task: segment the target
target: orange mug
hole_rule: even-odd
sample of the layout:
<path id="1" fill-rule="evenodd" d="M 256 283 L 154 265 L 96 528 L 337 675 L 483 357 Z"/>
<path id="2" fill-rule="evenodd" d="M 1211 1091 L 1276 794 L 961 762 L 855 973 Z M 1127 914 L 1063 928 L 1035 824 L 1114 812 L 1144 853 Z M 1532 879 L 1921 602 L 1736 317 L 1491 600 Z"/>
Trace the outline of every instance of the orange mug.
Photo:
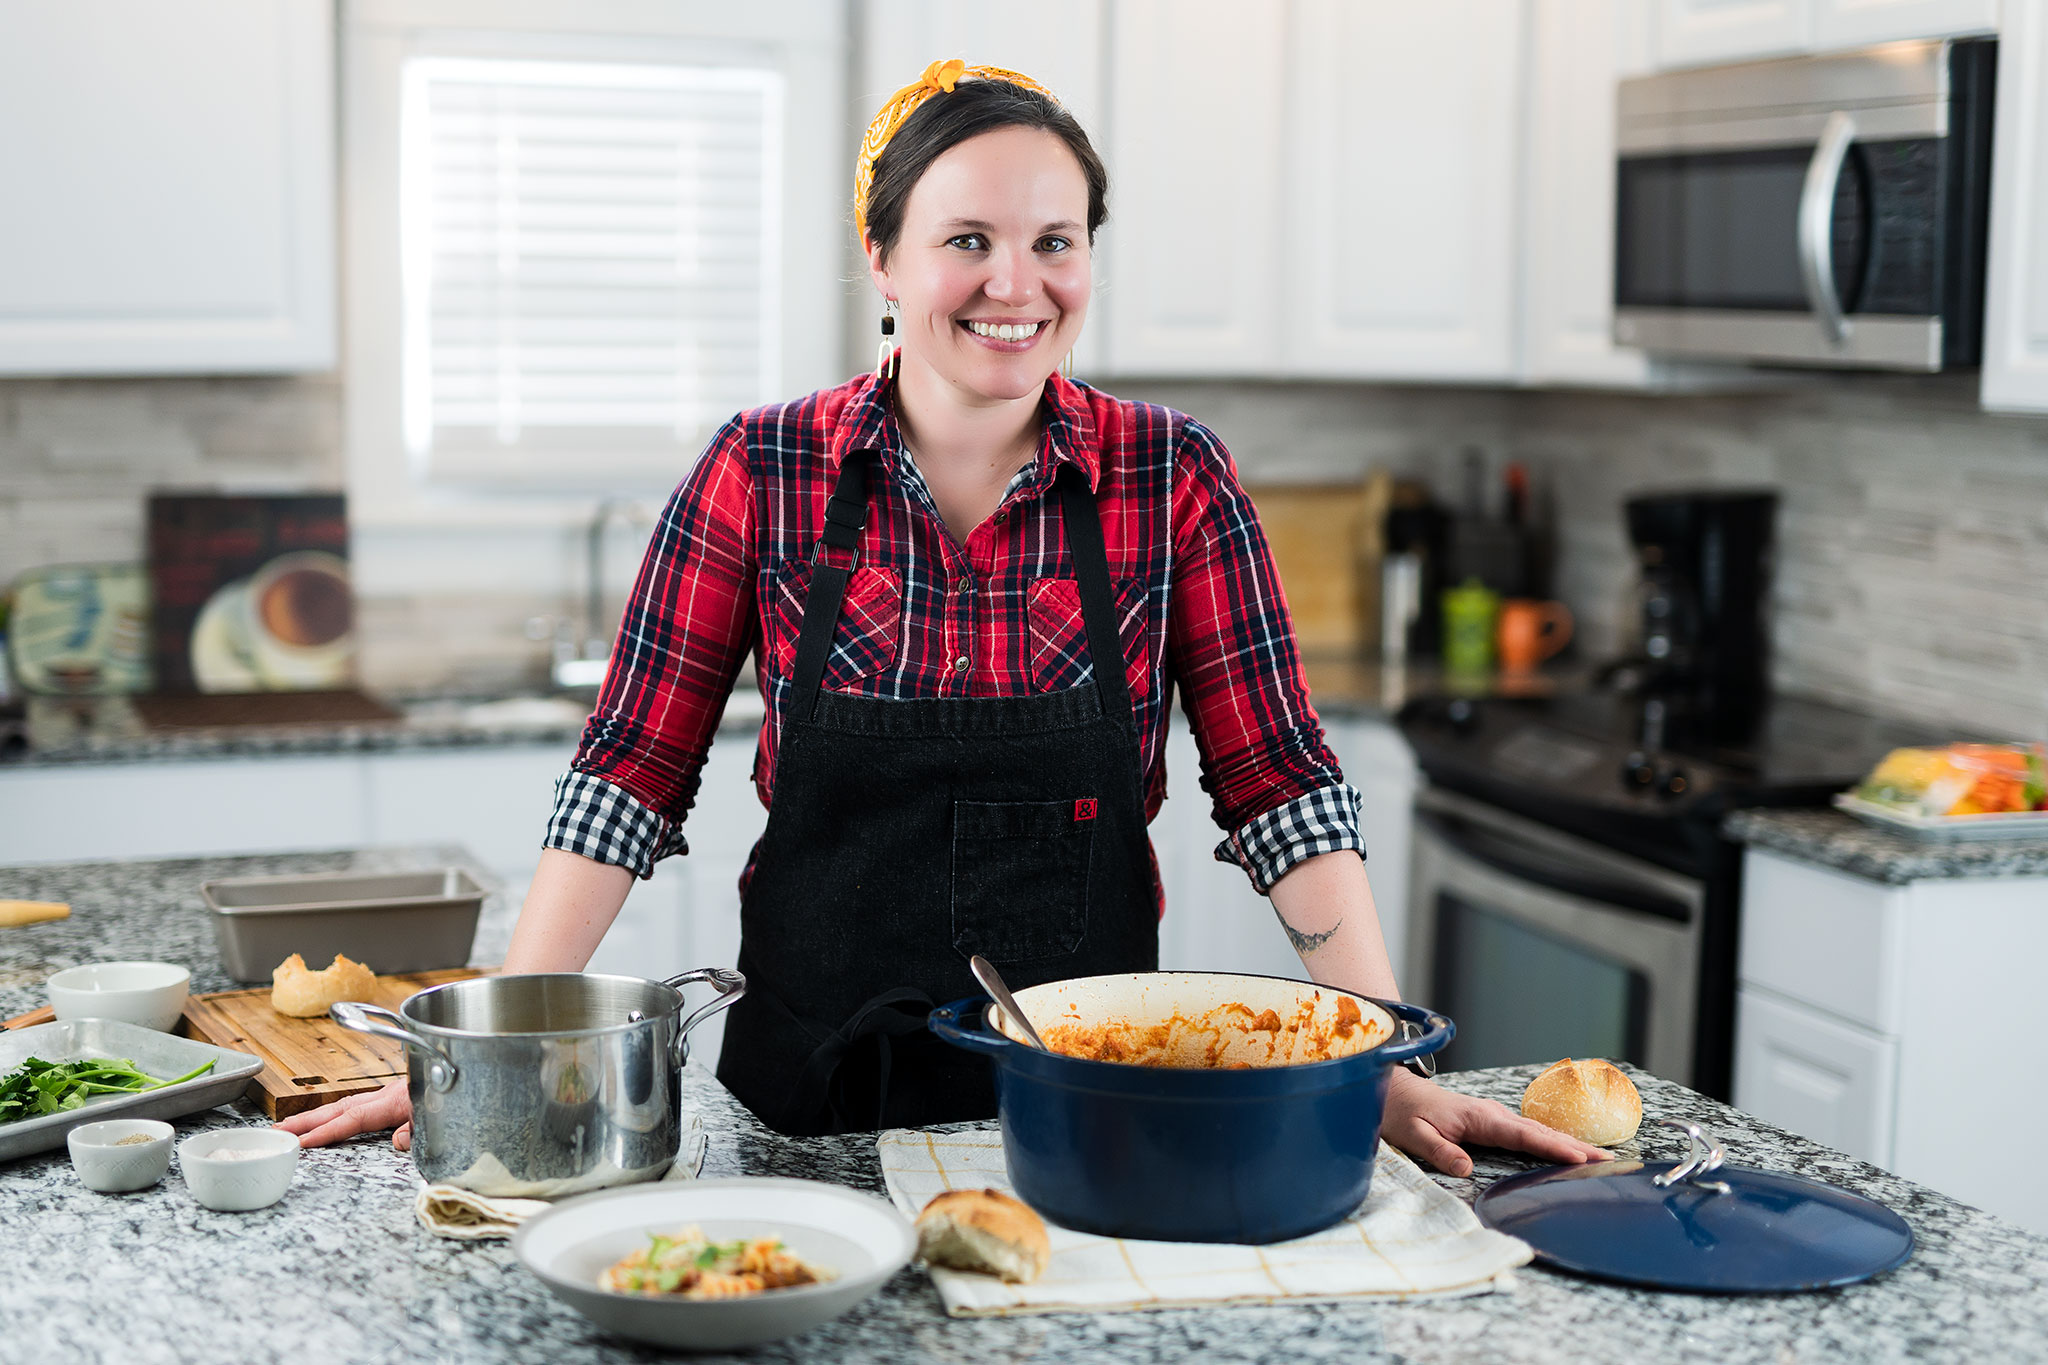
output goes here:
<path id="1" fill-rule="evenodd" d="M 1501 605 L 1498 620 L 1498 656 L 1504 672 L 1526 673 L 1555 654 L 1569 642 L 1573 629 L 1573 617 L 1562 602 L 1512 598 Z"/>

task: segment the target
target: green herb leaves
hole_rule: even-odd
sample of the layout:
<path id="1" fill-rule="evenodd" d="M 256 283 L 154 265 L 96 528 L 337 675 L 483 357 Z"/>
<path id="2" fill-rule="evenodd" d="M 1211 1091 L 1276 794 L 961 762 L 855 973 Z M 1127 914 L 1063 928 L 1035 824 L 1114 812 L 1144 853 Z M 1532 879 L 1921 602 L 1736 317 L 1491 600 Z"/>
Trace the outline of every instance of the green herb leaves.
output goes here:
<path id="1" fill-rule="evenodd" d="M 212 1060 L 183 1076 L 163 1081 L 139 1070 L 128 1059 L 88 1059 L 70 1062 L 52 1062 L 31 1056 L 0 1077 L 0 1124 L 35 1118 L 79 1108 L 96 1095 L 119 1093 L 133 1093 L 180 1083 L 212 1070 Z"/>

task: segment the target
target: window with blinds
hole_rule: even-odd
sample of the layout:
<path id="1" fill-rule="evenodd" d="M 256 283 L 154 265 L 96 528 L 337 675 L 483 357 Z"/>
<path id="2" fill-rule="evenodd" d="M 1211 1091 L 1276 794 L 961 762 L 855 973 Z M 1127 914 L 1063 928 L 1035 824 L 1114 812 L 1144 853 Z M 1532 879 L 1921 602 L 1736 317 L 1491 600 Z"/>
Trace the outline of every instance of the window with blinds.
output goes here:
<path id="1" fill-rule="evenodd" d="M 780 220 L 782 77 L 772 70 L 651 64 L 418 57 L 405 66 L 401 161 L 404 432 L 415 474 L 432 482 L 582 484 L 605 479 L 673 481 L 712 431 L 734 412 L 769 400 L 779 389 Z"/>

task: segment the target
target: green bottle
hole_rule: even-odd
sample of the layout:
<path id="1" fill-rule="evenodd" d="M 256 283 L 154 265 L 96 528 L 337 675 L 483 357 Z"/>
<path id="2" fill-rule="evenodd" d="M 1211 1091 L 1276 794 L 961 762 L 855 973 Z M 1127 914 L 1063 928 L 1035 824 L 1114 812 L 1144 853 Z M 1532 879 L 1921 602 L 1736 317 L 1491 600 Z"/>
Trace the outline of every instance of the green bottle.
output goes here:
<path id="1" fill-rule="evenodd" d="M 1446 672 L 1457 674 L 1482 674 L 1490 672 L 1494 667 L 1496 626 L 1501 599 L 1498 593 L 1484 586 L 1475 578 L 1468 578 L 1461 586 L 1442 591 L 1444 622 L 1443 663 Z"/>

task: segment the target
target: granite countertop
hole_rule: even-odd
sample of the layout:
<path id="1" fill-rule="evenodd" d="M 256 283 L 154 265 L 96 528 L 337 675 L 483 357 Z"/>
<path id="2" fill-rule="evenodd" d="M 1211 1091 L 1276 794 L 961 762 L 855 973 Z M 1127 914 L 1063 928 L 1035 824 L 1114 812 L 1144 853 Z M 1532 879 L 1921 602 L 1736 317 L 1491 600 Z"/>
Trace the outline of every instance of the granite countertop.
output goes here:
<path id="1" fill-rule="evenodd" d="M 362 752 L 527 745 L 573 748 L 582 732 L 590 704 L 559 695 L 482 699 L 439 699 L 398 703 L 402 718 L 391 722 L 322 723 L 158 731 L 146 730 L 122 698 L 99 699 L 72 719 L 43 727 L 56 737 L 34 739 L 26 749 L 0 755 L 0 770 L 85 764 L 329 755 Z M 760 695 L 748 684 L 735 688 L 720 722 L 721 735 L 757 732 L 763 712 Z"/>
<path id="2" fill-rule="evenodd" d="M 1919 880 L 2048 876 L 2048 839 L 1925 840 L 1889 830 L 1836 810 L 1786 809 L 1754 809 L 1730 815 L 1722 827 L 1729 838 L 1881 882 L 1901 884 Z"/>
<path id="3" fill-rule="evenodd" d="M 1734 1163 L 1811 1174 L 1883 1201 L 1908 1218 L 1920 1243 L 1909 1263 L 1872 1282 L 1826 1293 L 1732 1298 L 1653 1293 L 1526 1269 L 1503 1292 L 1413 1304 L 1336 1304 L 970 1320 L 947 1318 L 926 1276 L 910 1268 L 846 1317 L 802 1337 L 747 1353 L 745 1360 L 867 1362 L 1177 1361 L 1264 1362 L 1279 1359 L 1446 1361 L 1956 1361 L 2048 1359 L 2048 1240 L 1674 1085 L 1638 1075 L 1648 1114 L 1693 1119 L 1727 1142 Z M 506 1244 L 438 1241 L 414 1223 L 412 1166 L 381 1137 L 306 1152 L 286 1200 L 266 1210 L 235 1215 L 200 1209 L 176 1175 L 133 1195 L 95 1195 L 77 1182 L 61 1152 L 0 1165 L 0 1223 L 8 1227 L 9 1291 L 0 1298 L 0 1358 L 61 1361 L 291 1360 L 295 1365 L 418 1360 L 576 1365 L 660 1358 L 602 1335 L 520 1269 Z M 444 862 L 459 850 L 413 849 L 344 854 L 0 868 L 0 897 L 71 899 L 72 919 L 0 932 L 0 1010 L 13 1015 L 39 1003 L 38 973 L 49 964 L 111 955 L 168 957 L 191 964 L 199 990 L 223 984 L 193 888 L 204 875 Z M 769 1133 L 693 1062 L 684 1098 L 711 1135 L 705 1175 L 792 1175 L 881 1192 L 872 1138 L 789 1139 Z M 1533 1066 L 1447 1075 L 1450 1087 L 1514 1103 Z M 1439 1181 L 1465 1200 L 1525 1162 L 1484 1152 L 1472 1178 Z M 262 1121 L 246 1106 L 227 1106 L 178 1122 L 181 1133 Z M 1674 1157 L 1682 1140 L 1654 1128 L 1640 1140 L 1645 1158 Z M 505 908 L 487 906 L 488 933 L 506 929 Z"/>
<path id="4" fill-rule="evenodd" d="M 339 754 L 362 752 L 516 745 L 573 746 L 580 737 L 589 704 L 558 695 L 496 698 L 432 699 L 398 703 L 403 718 L 383 723 L 330 723 L 161 731 L 146 730 L 123 697 L 35 703 L 48 719 L 29 726 L 32 738 L 26 749 L 0 751 L 0 771 L 48 766 Z M 1303 667 L 1314 707 L 1327 719 L 1389 720 L 1412 697 L 1444 690 L 1449 685 L 1439 670 L 1429 665 L 1391 668 L 1355 655 L 1308 654 Z M 720 735 L 751 735 L 759 730 L 764 708 L 760 694 L 745 680 L 734 690 L 719 724 Z M 1457 686 L 1476 695 L 1544 695 L 1574 676 L 1540 673 L 1523 677 L 1495 676 Z"/>

